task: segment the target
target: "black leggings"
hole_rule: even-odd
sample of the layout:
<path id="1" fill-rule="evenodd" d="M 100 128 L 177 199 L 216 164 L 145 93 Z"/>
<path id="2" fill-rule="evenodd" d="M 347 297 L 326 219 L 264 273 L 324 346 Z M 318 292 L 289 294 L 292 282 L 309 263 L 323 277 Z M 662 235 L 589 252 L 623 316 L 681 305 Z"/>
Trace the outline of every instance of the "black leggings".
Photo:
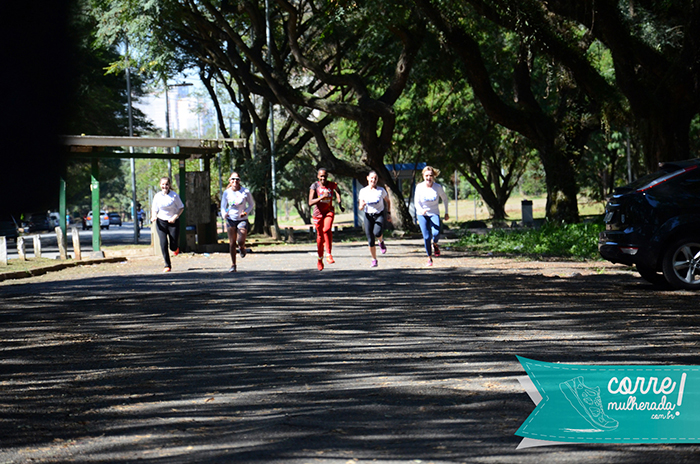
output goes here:
<path id="1" fill-rule="evenodd" d="M 179 244 L 179 229 L 180 219 L 178 218 L 174 223 L 170 223 L 167 221 L 161 219 L 157 219 L 156 223 L 156 227 L 159 238 L 162 253 L 164 261 L 166 267 L 171 267 L 171 262 L 168 248 L 172 251 L 177 251 Z M 168 244 L 168 237 L 169 239 L 169 247 Z"/>
<path id="2" fill-rule="evenodd" d="M 365 213 L 365 219 L 364 223 L 365 231 L 368 241 L 369 247 L 375 247 L 375 238 L 383 236 L 383 232 L 385 225 L 385 220 L 384 211 L 376 214 Z"/>

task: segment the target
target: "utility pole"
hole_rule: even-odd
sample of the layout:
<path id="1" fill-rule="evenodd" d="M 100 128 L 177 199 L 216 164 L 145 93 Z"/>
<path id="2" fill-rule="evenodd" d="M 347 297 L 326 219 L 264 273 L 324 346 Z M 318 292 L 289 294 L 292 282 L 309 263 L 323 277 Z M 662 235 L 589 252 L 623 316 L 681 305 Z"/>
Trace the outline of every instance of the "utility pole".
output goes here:
<path id="1" fill-rule="evenodd" d="M 276 187 L 276 180 L 275 149 L 274 116 L 274 105 L 272 101 L 270 101 L 269 117 L 270 125 L 271 175 L 271 180 L 273 215 L 273 225 L 276 230 L 277 224 Z M 269 0 L 265 0 L 266 20 L 266 34 L 268 58 L 268 64 L 272 67 L 272 61 L 271 42 L 272 44 L 269 5 Z M 273 235 L 275 235 L 275 231 L 273 231 Z"/>
<path id="2" fill-rule="evenodd" d="M 135 160 L 132 155 L 130 159 L 131 176 L 132 184 L 132 215 L 134 231 L 134 244 L 138 244 L 139 236 L 139 224 L 137 216 L 137 207 L 135 166 Z M 132 104 L 130 78 L 129 47 L 127 38 L 126 43 L 126 76 L 127 86 L 128 108 L 128 114 L 129 136 L 133 138 L 133 121 Z M 133 156 L 133 146 L 129 146 L 129 151 Z M 93 228 L 95 213 L 93 210 Z"/>

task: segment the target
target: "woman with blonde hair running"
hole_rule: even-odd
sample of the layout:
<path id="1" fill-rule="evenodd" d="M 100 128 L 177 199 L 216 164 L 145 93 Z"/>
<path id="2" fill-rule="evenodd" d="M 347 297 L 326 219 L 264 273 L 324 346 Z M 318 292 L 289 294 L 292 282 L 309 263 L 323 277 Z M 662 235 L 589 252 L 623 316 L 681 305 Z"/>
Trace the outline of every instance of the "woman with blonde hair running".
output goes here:
<path id="1" fill-rule="evenodd" d="M 428 257 L 427 265 L 432 267 L 433 263 L 432 256 L 440 257 L 440 251 L 438 243 L 442 229 L 442 223 L 440 218 L 439 205 L 440 198 L 443 201 L 445 210 L 444 220 L 449 220 L 448 207 L 448 198 L 442 186 L 435 182 L 435 178 L 439 175 L 440 171 L 430 166 L 426 166 L 422 171 L 424 182 L 419 183 L 415 188 L 414 197 L 414 203 L 417 220 L 423 236 L 425 249 Z"/>

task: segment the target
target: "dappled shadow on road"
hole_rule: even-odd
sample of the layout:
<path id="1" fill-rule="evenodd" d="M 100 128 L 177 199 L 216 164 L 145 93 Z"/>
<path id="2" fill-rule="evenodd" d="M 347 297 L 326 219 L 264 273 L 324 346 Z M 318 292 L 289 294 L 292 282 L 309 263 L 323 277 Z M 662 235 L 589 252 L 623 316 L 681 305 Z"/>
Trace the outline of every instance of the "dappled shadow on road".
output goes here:
<path id="1" fill-rule="evenodd" d="M 699 450 L 694 446 L 571 446 L 515 451 L 519 438 L 512 435 L 534 407 L 514 378 L 524 374 L 514 355 L 552 362 L 585 363 L 700 364 L 696 343 L 700 327 L 692 293 L 657 292 L 624 276 L 582 276 L 564 279 L 447 268 L 428 270 L 337 271 L 332 273 L 276 272 L 226 273 L 203 271 L 166 275 L 137 275 L 21 285 L 4 288 L 0 304 L 3 387 L 0 397 L 0 457 L 11 463 L 31 459 L 67 460 L 77 455 L 92 462 L 292 462 L 362 460 L 460 462 L 482 459 L 497 462 L 540 462 L 555 450 L 559 462 L 653 462 L 670 457 L 691 460 Z"/>

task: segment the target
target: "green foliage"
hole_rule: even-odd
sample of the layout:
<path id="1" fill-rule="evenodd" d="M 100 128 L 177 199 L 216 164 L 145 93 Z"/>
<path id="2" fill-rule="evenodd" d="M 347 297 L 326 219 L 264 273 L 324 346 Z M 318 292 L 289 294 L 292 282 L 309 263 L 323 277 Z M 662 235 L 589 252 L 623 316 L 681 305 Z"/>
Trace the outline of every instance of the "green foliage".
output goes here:
<path id="1" fill-rule="evenodd" d="M 397 109 L 399 125 L 397 141 L 394 148 L 415 156 L 408 161 L 423 161 L 443 170 L 443 179 L 438 181 L 454 195 L 450 186 L 454 181 L 452 174 L 456 169 L 470 185 L 469 191 L 476 191 L 483 198 L 493 216 L 503 220 L 505 216 L 504 205 L 527 167 L 535 157 L 535 152 L 523 137 L 496 124 L 488 118 L 465 80 L 455 80 L 460 70 L 454 67 L 452 81 L 434 79 L 428 84 L 412 87 L 399 102 Z"/>
<path id="2" fill-rule="evenodd" d="M 287 164 L 284 175 L 280 177 L 277 187 L 277 193 L 279 197 L 289 199 L 306 225 L 311 223 L 311 211 L 308 205 L 309 187 L 317 178 L 317 171 L 312 158 L 308 156 L 298 156 L 291 162 Z"/>
<path id="3" fill-rule="evenodd" d="M 598 259 L 598 237 L 604 226 L 601 221 L 572 224 L 560 224 L 552 222 L 547 222 L 538 229 L 495 229 L 484 235 L 470 233 L 460 238 L 456 246 L 478 251 L 497 253 L 522 255 L 530 257 L 554 257 L 584 259 Z"/>
<path id="4" fill-rule="evenodd" d="M 106 135 L 110 136 L 129 135 L 128 98 L 125 73 L 123 69 L 114 73 L 105 72 L 113 62 L 123 62 L 116 46 L 96 43 L 96 23 L 82 9 L 82 2 L 77 2 L 76 10 L 72 16 L 71 34 L 74 50 L 74 62 L 78 78 L 74 84 L 74 96 L 68 109 L 69 118 L 65 123 L 64 130 L 66 134 Z M 135 135 L 141 135 L 154 129 L 153 125 L 139 109 L 134 107 L 132 111 L 133 119 L 133 128 Z M 139 97 L 144 95 L 145 81 L 140 75 L 132 72 L 130 79 L 133 102 L 137 102 Z"/>
<path id="5" fill-rule="evenodd" d="M 129 198 L 126 181 L 128 166 L 126 161 L 118 159 L 102 159 L 99 164 L 100 196 L 101 207 L 110 211 L 121 211 L 125 209 L 124 204 L 128 205 Z M 90 184 L 91 180 L 91 162 L 73 161 L 68 163 L 67 170 L 67 190 L 66 194 L 67 210 L 73 216 L 80 217 L 92 209 Z"/>
<path id="6" fill-rule="evenodd" d="M 546 186 L 544 169 L 540 163 L 530 163 L 528 168 L 522 176 L 518 185 L 519 191 L 522 196 L 526 196 L 534 197 L 546 194 Z"/>

